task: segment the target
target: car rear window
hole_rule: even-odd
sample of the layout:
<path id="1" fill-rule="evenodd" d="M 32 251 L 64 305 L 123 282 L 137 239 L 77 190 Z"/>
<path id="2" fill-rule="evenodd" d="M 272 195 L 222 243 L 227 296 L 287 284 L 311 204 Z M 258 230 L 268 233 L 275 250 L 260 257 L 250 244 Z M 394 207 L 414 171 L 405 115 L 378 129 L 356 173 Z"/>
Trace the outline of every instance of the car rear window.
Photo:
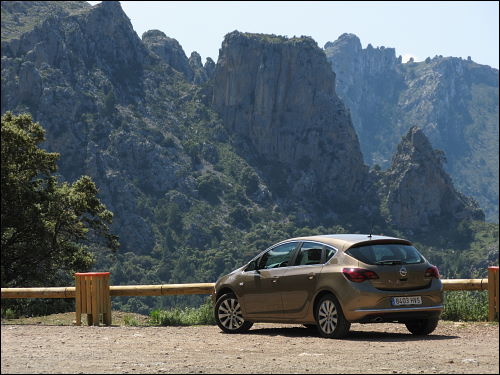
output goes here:
<path id="1" fill-rule="evenodd" d="M 425 262 L 422 256 L 414 246 L 401 244 L 378 244 L 374 245 L 368 245 L 352 248 L 346 251 L 347 254 L 364 263 L 369 264 L 415 264 Z"/>

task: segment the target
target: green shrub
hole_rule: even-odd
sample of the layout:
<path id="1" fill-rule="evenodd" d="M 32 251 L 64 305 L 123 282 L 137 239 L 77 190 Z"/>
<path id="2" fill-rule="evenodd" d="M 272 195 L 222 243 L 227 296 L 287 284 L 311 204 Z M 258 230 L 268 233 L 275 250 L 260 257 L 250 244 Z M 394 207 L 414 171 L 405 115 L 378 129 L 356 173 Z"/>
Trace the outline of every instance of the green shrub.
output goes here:
<path id="1" fill-rule="evenodd" d="M 187 307 L 183 309 L 179 308 L 175 308 L 168 310 L 153 310 L 150 314 L 150 323 L 154 325 L 171 326 L 180 326 L 203 325 L 215 325 L 215 322 L 213 314 L 213 305 L 210 299 L 206 299 L 208 300 L 198 308 L 193 308 Z"/>
<path id="2" fill-rule="evenodd" d="M 223 185 L 218 176 L 212 173 L 208 173 L 198 177 L 196 180 L 197 187 L 199 191 L 201 196 L 207 200 L 212 203 L 218 203 L 219 196 L 222 192 Z"/>
<path id="3" fill-rule="evenodd" d="M 1 317 L 7 319 L 16 319 L 17 317 L 17 315 L 14 310 L 10 308 L 4 309 L 2 307 L 1 312 Z"/>
<path id="4" fill-rule="evenodd" d="M 443 313 L 441 317 L 443 320 L 460 321 L 488 321 L 488 295 L 487 291 L 448 291 L 444 293 L 445 299 L 445 305 Z"/>
<path id="5" fill-rule="evenodd" d="M 124 319 L 124 325 L 127 326 L 138 326 L 139 324 L 137 320 L 131 316 L 129 315 L 125 315 L 123 319 Z"/>
<path id="6" fill-rule="evenodd" d="M 245 167 L 241 172 L 239 179 L 242 186 L 244 187 L 247 194 L 251 194 L 253 193 L 258 189 L 259 185 L 259 180 L 257 175 L 252 168 L 248 167 Z"/>

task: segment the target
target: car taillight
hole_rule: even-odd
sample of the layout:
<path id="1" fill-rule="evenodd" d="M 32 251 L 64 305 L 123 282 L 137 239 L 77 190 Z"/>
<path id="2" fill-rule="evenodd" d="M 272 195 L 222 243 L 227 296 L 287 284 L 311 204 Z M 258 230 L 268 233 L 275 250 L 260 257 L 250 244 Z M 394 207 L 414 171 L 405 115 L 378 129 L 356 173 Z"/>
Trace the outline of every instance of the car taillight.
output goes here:
<path id="1" fill-rule="evenodd" d="M 344 268 L 343 267 L 342 272 L 347 279 L 353 282 L 357 282 L 360 283 L 366 280 L 371 279 L 379 279 L 379 276 L 374 272 L 366 269 L 358 268 Z"/>
<path id="2" fill-rule="evenodd" d="M 425 277 L 434 277 L 438 279 L 440 278 L 440 275 L 437 267 L 436 266 L 432 266 L 426 270 L 425 273 Z"/>

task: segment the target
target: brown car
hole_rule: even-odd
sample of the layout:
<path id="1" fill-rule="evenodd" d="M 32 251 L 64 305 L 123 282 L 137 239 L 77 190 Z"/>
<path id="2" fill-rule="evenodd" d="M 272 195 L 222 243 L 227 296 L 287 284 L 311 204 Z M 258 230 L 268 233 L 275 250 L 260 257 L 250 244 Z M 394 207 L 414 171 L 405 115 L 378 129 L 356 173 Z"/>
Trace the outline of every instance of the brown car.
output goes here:
<path id="1" fill-rule="evenodd" d="M 316 326 L 321 336 L 329 338 L 340 338 L 346 335 L 352 322 L 365 323 L 391 322 L 404 323 L 410 332 L 417 335 L 430 334 L 436 327 L 443 308 L 442 285 L 437 268 L 429 263 L 412 245 L 410 241 L 392 237 L 356 234 L 339 234 L 292 238 L 271 246 L 242 267 L 220 278 L 215 285 L 214 299 L 215 303 L 214 314 L 218 326 L 226 333 L 238 333 L 248 331 L 254 322 L 299 323 L 309 326 Z"/>

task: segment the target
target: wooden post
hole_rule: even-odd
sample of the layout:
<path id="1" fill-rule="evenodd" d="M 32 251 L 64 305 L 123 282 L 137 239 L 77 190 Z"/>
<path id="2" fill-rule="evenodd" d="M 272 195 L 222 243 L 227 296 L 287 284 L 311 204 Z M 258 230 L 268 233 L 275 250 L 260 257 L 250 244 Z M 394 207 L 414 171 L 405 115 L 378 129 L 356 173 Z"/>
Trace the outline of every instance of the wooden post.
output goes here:
<path id="1" fill-rule="evenodd" d="M 488 267 L 488 298 L 489 302 L 488 311 L 488 320 L 493 322 L 499 313 L 499 267 L 497 266 L 495 267 Z"/>
<path id="2" fill-rule="evenodd" d="M 91 287 L 91 308 L 93 325 L 99 325 L 98 304 L 98 293 L 99 289 L 98 286 L 99 278 L 94 278 L 90 277 Z"/>
<path id="3" fill-rule="evenodd" d="M 110 291 L 109 278 L 109 274 L 103 278 L 104 285 L 103 288 L 104 292 L 105 292 L 103 297 L 104 299 L 103 303 L 105 307 L 103 316 L 103 320 L 105 325 L 111 325 L 112 323 L 111 310 L 112 312 L 111 305 L 111 298 Z"/>
<path id="4" fill-rule="evenodd" d="M 75 287 L 76 309 L 76 324 L 81 326 L 81 314 L 86 312 L 88 325 L 99 325 L 102 316 L 103 323 L 107 325 L 111 325 L 111 304 L 109 282 L 109 272 L 100 272 L 98 273 L 75 273 Z"/>
<path id="5" fill-rule="evenodd" d="M 86 294 L 81 297 L 86 299 L 86 303 L 87 309 L 85 312 L 87 313 L 87 323 L 89 326 L 93 324 L 92 315 L 92 300 L 91 293 L 92 295 L 91 283 L 91 279 L 85 275 L 83 275 L 83 278 L 86 286 L 85 291 Z"/>
<path id="6" fill-rule="evenodd" d="M 82 308 L 81 287 L 81 278 L 77 277 L 75 279 L 75 294 L 76 314 L 76 325 L 79 326 L 81 325 L 81 316 Z"/>

